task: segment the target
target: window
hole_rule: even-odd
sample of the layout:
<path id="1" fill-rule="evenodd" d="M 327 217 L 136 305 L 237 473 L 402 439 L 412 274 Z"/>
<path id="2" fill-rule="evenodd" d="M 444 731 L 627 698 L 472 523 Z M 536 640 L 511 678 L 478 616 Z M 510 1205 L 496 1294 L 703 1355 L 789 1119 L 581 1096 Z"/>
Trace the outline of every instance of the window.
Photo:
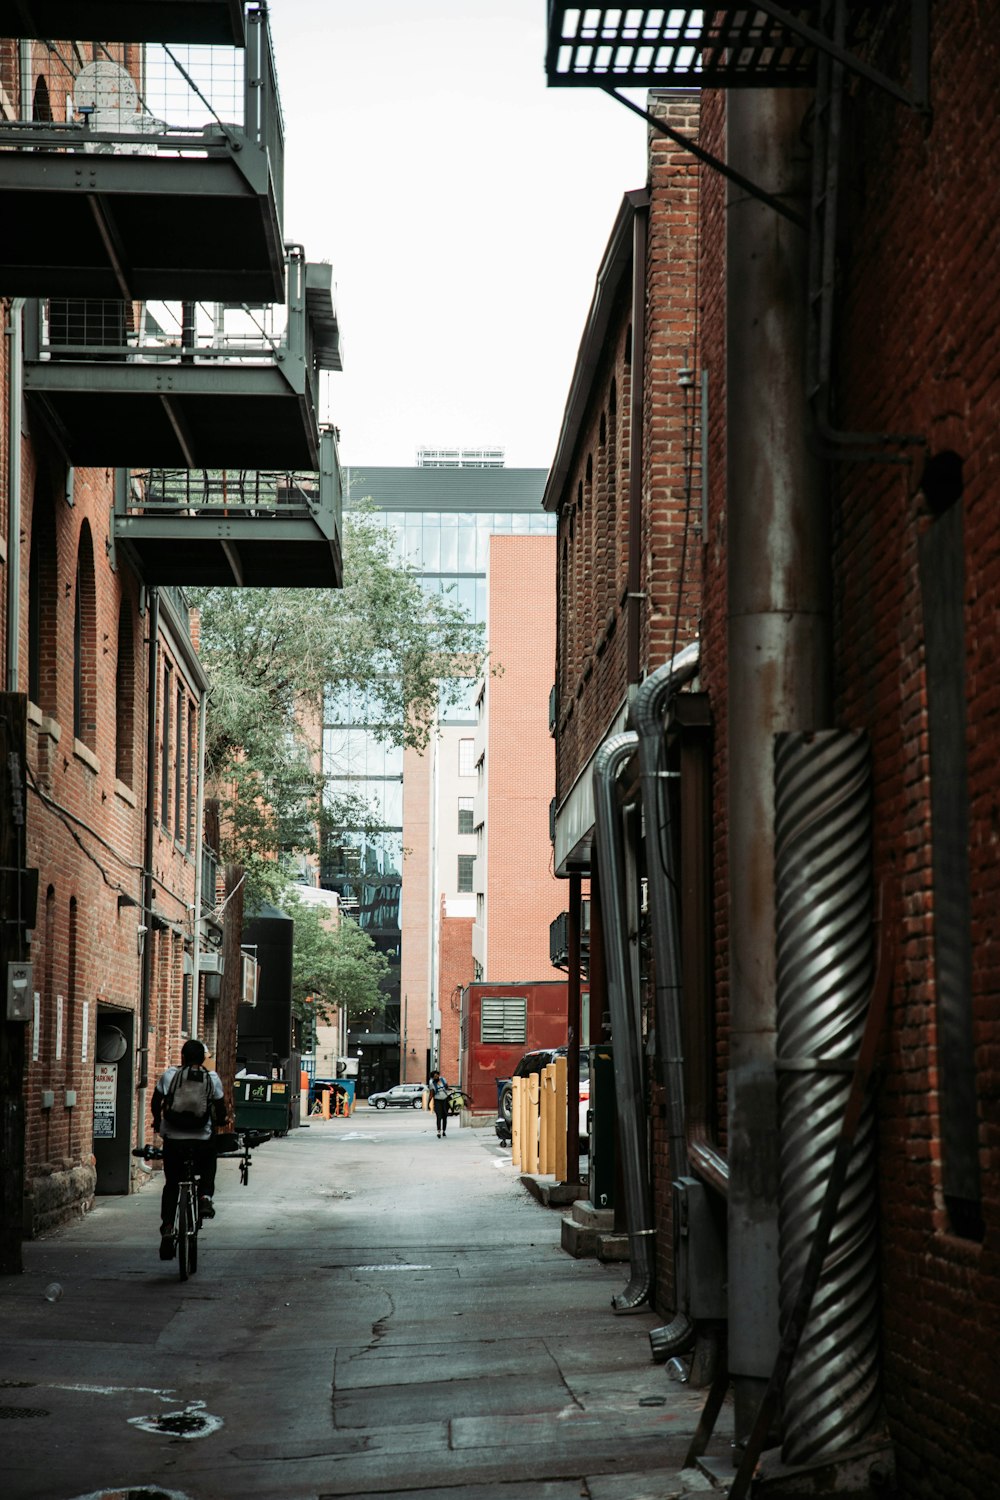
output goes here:
<path id="1" fill-rule="evenodd" d="M 458 893 L 471 893 L 473 889 L 473 873 L 475 861 L 475 856 L 471 855 L 458 855 L 457 887 Z"/>
<path id="2" fill-rule="evenodd" d="M 92 543 L 89 526 L 85 522 L 81 529 L 77 557 L 74 623 L 73 686 L 73 721 L 74 737 L 92 749 L 96 748 L 97 691 L 96 646 L 96 594 Z"/>
<path id="3" fill-rule="evenodd" d="M 523 997 L 484 997 L 481 1003 L 481 1043 L 512 1044 L 525 1043 L 527 1038 L 527 999 Z"/>
<path id="4" fill-rule="evenodd" d="M 178 687 L 176 695 L 174 784 L 174 836 L 180 841 L 183 837 L 183 808 L 184 762 L 182 756 L 182 750 L 186 720 L 184 691 L 182 687 Z"/>
<path id="5" fill-rule="evenodd" d="M 173 691 L 173 669 L 171 664 L 167 663 L 164 671 L 162 705 L 161 776 L 161 824 L 169 828 L 171 786 L 170 771 L 171 745 L 171 714 Z"/>
<path id="6" fill-rule="evenodd" d="M 459 763 L 458 770 L 460 776 L 470 776 L 475 774 L 475 741 L 471 738 L 464 738 L 459 740 Z"/>
<path id="7" fill-rule="evenodd" d="M 122 600 L 119 615 L 116 669 L 116 778 L 131 789 L 133 782 L 134 732 L 134 642 L 131 601 L 127 597 Z"/>
<path id="8" fill-rule="evenodd" d="M 474 799 L 470 797 L 459 797 L 458 802 L 458 834 L 472 834 L 474 830 Z"/>

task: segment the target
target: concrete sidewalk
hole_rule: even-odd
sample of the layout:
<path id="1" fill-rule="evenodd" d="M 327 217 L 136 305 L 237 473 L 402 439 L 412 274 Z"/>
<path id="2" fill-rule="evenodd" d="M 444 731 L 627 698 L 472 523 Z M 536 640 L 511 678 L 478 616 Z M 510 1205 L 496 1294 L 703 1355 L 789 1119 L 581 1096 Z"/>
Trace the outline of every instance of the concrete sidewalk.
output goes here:
<path id="1" fill-rule="evenodd" d="M 102 1199 L 88 1219 L 25 1249 L 26 1273 L 0 1282 L 1 1471 L 6 1500 L 68 1500 L 115 1495 L 121 1500 L 299 1500 L 370 1495 L 399 1500 L 675 1500 L 713 1488 L 699 1471 L 678 1472 L 705 1399 L 651 1361 L 647 1331 L 662 1321 L 650 1312 L 616 1318 L 610 1306 L 628 1267 L 573 1259 L 560 1249 L 560 1214 L 529 1195 L 490 1132 L 454 1128 L 439 1142 L 426 1114 L 384 1115 L 361 1108 L 349 1120 L 318 1121 L 256 1151 L 248 1188 L 239 1187 L 234 1162 L 221 1163 L 217 1218 L 203 1230 L 199 1270 L 186 1284 L 157 1256 L 158 1183 L 130 1198 Z M 726 1414 L 710 1452 L 728 1455 Z"/>

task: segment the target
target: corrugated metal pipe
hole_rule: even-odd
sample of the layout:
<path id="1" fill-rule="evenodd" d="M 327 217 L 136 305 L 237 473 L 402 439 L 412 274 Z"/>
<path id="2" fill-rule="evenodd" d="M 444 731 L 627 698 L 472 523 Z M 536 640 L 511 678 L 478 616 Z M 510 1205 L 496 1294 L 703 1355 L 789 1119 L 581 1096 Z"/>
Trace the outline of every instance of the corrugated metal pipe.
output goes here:
<path id="1" fill-rule="evenodd" d="M 673 1182 L 686 1175 L 688 1166 L 684 1096 L 684 1068 L 681 1011 L 681 957 L 677 889 L 668 801 L 662 775 L 664 764 L 664 718 L 670 698 L 697 673 L 700 657 L 699 643 L 694 642 L 656 670 L 639 686 L 631 710 L 631 721 L 637 733 L 647 856 L 646 871 L 648 881 L 655 976 L 656 1045 L 663 1086 L 667 1094 L 669 1170 Z M 695 1337 L 694 1323 L 679 1309 L 669 1325 L 649 1331 L 654 1358 L 664 1360 L 691 1347 Z"/>
<path id="2" fill-rule="evenodd" d="M 781 1317 L 786 1322 L 794 1305 L 815 1233 L 865 1024 L 873 972 L 870 774 L 867 739 L 862 734 L 833 730 L 775 736 L 775 876 L 776 884 L 778 1092 L 780 1129 L 779 1270 Z M 830 1459 L 875 1437 L 880 1428 L 874 1104 L 870 1099 L 862 1115 L 821 1277 L 783 1395 L 783 1460 L 794 1465 Z"/>
<path id="3" fill-rule="evenodd" d="M 609 737 L 596 753 L 593 778 L 597 851 L 601 882 L 608 1000 L 611 1019 L 619 1144 L 629 1241 L 631 1274 L 624 1292 L 612 1298 L 612 1308 L 619 1313 L 638 1311 L 652 1295 L 655 1236 L 649 1190 L 642 1060 L 642 1043 L 637 1000 L 632 983 L 629 956 L 623 828 L 617 793 L 618 776 L 637 748 L 638 736 L 629 731 Z"/>

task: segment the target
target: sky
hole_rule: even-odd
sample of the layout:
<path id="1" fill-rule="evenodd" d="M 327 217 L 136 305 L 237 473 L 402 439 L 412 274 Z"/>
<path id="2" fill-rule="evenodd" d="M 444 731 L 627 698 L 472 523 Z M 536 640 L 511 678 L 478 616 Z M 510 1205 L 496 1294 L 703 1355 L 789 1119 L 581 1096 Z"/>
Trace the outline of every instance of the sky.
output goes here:
<path id="1" fill-rule="evenodd" d="M 408 467 L 420 446 L 501 444 L 509 467 L 548 467 L 553 458 L 570 381 L 600 262 L 623 194 L 645 182 L 645 123 L 597 89 L 549 89 L 544 78 L 546 0 L 271 0 L 270 17 L 286 131 L 284 238 L 303 245 L 309 259 L 331 262 L 344 350 L 344 371 L 326 377 L 323 417 L 338 425 L 343 463 Z"/>

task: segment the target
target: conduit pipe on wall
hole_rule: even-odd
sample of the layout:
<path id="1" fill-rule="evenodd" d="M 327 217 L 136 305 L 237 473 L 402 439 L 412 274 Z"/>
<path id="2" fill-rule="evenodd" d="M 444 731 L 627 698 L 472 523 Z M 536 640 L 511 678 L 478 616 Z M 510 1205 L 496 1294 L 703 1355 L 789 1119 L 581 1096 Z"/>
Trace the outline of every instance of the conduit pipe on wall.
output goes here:
<path id="1" fill-rule="evenodd" d="M 655 1232 L 649 1195 L 641 1036 L 629 962 L 625 891 L 625 868 L 622 825 L 617 793 L 618 777 L 638 746 L 638 736 L 632 731 L 611 736 L 596 753 L 593 775 L 595 826 L 601 883 L 608 1001 L 611 1019 L 619 1143 L 632 1274 L 624 1291 L 612 1299 L 612 1308 L 620 1314 L 639 1310 L 652 1295 Z"/>
<path id="2" fill-rule="evenodd" d="M 152 982 L 152 921 L 155 820 L 154 791 L 158 727 L 159 625 L 159 590 L 153 587 L 148 594 L 148 653 L 147 718 L 145 793 L 145 824 L 142 887 L 142 919 L 145 929 L 143 933 L 140 990 L 140 1034 L 139 1041 L 140 1075 L 137 1088 L 147 1088 L 149 1076 L 149 1030 Z"/>
<path id="3" fill-rule="evenodd" d="M 669 1164 L 672 1181 L 685 1174 L 687 1168 L 681 1004 L 680 930 L 676 894 L 677 887 L 667 801 L 662 781 L 664 716 L 669 699 L 697 673 L 700 657 L 699 643 L 694 642 L 654 672 L 640 686 L 632 706 L 631 721 L 637 734 L 647 852 L 646 871 L 649 887 L 655 979 L 656 1042 L 662 1082 L 667 1091 Z"/>
<path id="4" fill-rule="evenodd" d="M 11 693 L 19 692 L 19 630 L 21 578 L 20 530 L 21 526 L 22 448 L 21 409 L 23 394 L 23 341 L 22 312 L 25 298 L 13 298 L 5 331 L 9 341 L 8 420 L 8 508 L 7 553 L 6 690 Z"/>

